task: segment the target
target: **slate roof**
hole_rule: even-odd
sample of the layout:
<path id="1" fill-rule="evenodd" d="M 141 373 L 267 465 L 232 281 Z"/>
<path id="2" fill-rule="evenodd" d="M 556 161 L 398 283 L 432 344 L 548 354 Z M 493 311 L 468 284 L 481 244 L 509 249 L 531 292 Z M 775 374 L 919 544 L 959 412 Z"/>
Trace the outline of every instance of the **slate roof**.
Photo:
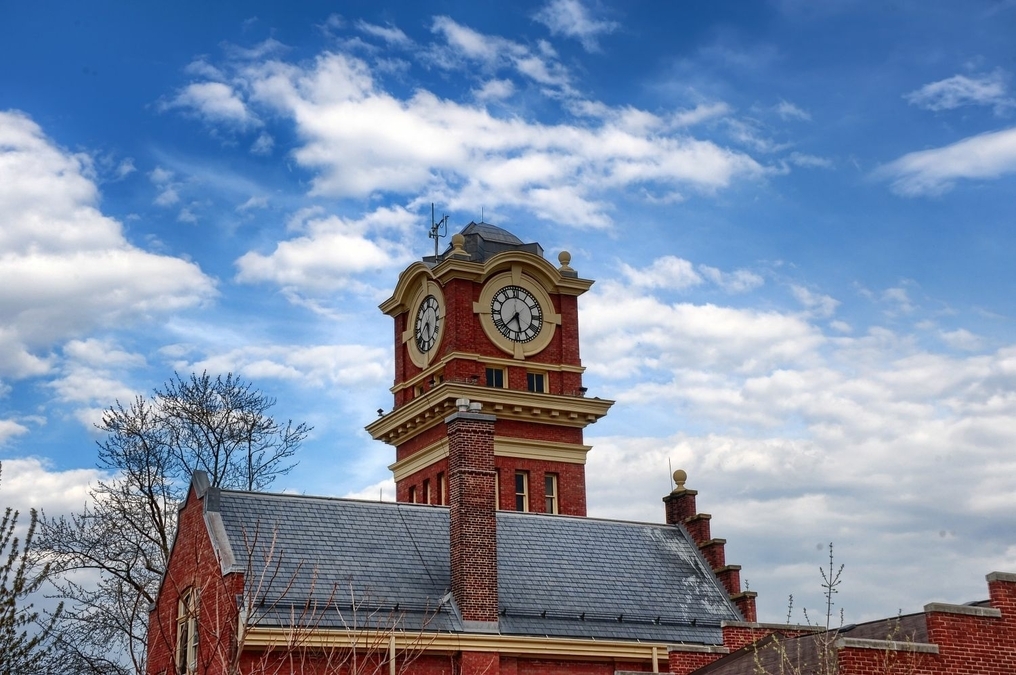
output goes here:
<path id="1" fill-rule="evenodd" d="M 465 237 L 464 249 L 469 255 L 469 259 L 474 262 L 483 262 L 497 253 L 514 250 L 526 251 L 542 257 L 543 250 L 539 243 L 525 243 L 515 235 L 502 228 L 486 223 L 470 222 L 460 233 Z M 427 256 L 423 261 L 438 262 L 433 256 Z M 442 256 L 446 255 L 453 249 L 450 244 Z"/>
<path id="2" fill-rule="evenodd" d="M 411 630 L 463 631 L 461 619 L 450 595 L 448 508 L 433 506 L 208 489 L 205 510 L 218 510 L 236 571 L 245 571 L 248 559 L 252 562 L 246 584 L 259 595 L 260 625 L 280 625 L 295 620 L 321 627 L 392 627 L 395 622 Z M 497 512 L 500 634 L 721 644 L 720 621 L 741 619 L 683 528 L 674 526 L 512 512 Z"/>

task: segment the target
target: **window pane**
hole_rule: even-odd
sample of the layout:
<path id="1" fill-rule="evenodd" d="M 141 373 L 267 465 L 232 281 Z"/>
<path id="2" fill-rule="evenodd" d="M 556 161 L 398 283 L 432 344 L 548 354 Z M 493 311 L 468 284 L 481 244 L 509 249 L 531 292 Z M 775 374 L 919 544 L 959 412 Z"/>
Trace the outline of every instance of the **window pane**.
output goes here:
<path id="1" fill-rule="evenodd" d="M 542 393 L 545 391 L 545 375 L 541 373 L 527 373 L 527 387 L 528 391 Z"/>
<path id="2" fill-rule="evenodd" d="M 545 475 L 545 513 L 558 514 L 558 503 L 557 476 L 552 474 Z"/>
<path id="3" fill-rule="evenodd" d="M 496 368 L 487 368 L 485 372 L 486 374 L 486 386 L 500 388 L 504 388 L 504 370 Z"/>
<path id="4" fill-rule="evenodd" d="M 516 511 L 528 511 L 528 475 L 524 472 L 516 472 L 515 479 Z"/>

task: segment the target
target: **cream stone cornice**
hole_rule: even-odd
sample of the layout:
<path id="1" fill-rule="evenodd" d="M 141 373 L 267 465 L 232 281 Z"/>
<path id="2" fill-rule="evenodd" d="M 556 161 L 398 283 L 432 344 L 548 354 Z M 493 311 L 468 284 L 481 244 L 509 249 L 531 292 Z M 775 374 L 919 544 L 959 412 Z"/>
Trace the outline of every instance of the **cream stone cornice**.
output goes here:
<path id="1" fill-rule="evenodd" d="M 421 397 L 414 399 L 368 425 L 366 429 L 375 440 L 382 440 L 393 445 L 398 445 L 424 431 L 442 423 L 457 399 L 464 398 L 481 403 L 483 412 L 496 415 L 499 419 L 535 421 L 560 426 L 583 428 L 606 414 L 615 401 L 603 399 L 528 392 L 446 381 L 436 386 Z"/>
<path id="2" fill-rule="evenodd" d="M 593 447 L 585 445 L 494 436 L 494 455 L 499 456 L 577 464 L 585 464 L 587 454 Z M 395 480 L 400 481 L 415 473 L 448 457 L 449 442 L 447 438 L 443 438 L 438 441 L 404 459 L 389 465 Z"/>
<path id="3" fill-rule="evenodd" d="M 311 629 L 300 631 L 284 628 L 251 627 L 246 633 L 243 648 L 260 650 L 305 648 L 310 649 L 358 648 L 368 650 L 386 650 L 392 647 L 399 652 L 492 652 L 512 656 L 536 656 L 578 659 L 608 659 L 650 661 L 654 659 L 666 661 L 668 650 L 681 651 L 684 645 L 670 645 L 662 643 L 574 638 L 531 637 L 489 634 L 408 632 L 404 631 L 353 631 L 338 629 Z M 689 652 L 703 645 L 687 645 Z"/>

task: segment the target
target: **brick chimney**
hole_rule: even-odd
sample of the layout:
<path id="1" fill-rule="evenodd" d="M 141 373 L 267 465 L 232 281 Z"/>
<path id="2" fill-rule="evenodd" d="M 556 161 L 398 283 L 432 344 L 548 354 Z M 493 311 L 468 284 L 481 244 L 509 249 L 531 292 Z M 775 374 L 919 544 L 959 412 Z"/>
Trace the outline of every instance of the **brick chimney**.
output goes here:
<path id="1" fill-rule="evenodd" d="M 696 502 L 697 491 L 685 488 L 687 473 L 679 469 L 674 474 L 675 487 L 671 493 L 663 498 L 666 511 L 666 520 L 668 524 L 682 525 L 687 529 L 693 540 L 738 609 L 745 621 L 752 622 L 757 620 L 755 602 L 756 592 L 741 590 L 740 577 L 741 565 L 727 565 L 725 559 L 725 539 L 712 538 L 710 530 L 711 514 L 697 513 Z"/>
<path id="2" fill-rule="evenodd" d="M 498 599 L 494 438 L 495 416 L 480 413 L 480 404 L 460 399 L 455 402 L 459 410 L 445 419 L 449 443 L 448 478 L 450 517 L 450 563 L 452 592 L 468 632 L 497 632 Z"/>

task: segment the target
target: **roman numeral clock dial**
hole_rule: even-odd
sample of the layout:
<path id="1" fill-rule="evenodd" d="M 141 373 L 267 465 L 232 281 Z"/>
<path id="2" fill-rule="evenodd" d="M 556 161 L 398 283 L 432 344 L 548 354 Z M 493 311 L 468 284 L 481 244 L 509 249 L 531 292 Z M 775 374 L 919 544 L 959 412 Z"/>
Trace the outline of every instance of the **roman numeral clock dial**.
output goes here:
<path id="1" fill-rule="evenodd" d="M 424 298 L 419 307 L 416 315 L 414 331 L 415 342 L 418 350 L 423 353 L 427 353 L 435 346 L 439 328 L 439 302 L 433 295 L 429 295 Z"/>
<path id="2" fill-rule="evenodd" d="M 543 314 L 540 304 L 528 290 L 519 286 L 509 285 L 497 290 L 491 302 L 491 320 L 498 331 L 506 338 L 517 343 L 527 343 L 538 336 L 543 324 Z"/>

